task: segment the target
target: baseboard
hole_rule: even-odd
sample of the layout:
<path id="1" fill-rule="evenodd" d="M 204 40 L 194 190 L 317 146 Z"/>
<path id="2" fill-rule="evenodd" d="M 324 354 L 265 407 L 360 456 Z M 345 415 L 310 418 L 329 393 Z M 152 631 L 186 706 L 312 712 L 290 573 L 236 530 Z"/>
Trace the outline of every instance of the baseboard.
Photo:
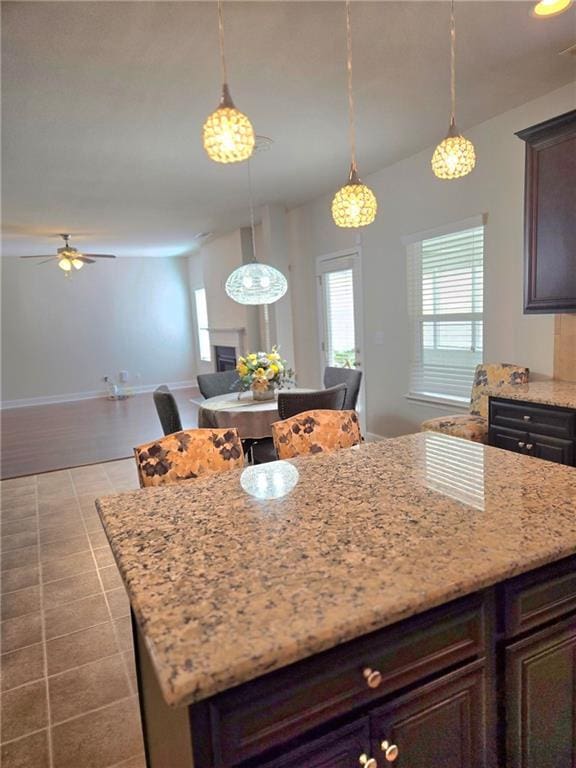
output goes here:
<path id="1" fill-rule="evenodd" d="M 43 405 L 63 403 L 102 398 L 107 396 L 107 390 L 95 390 L 81 393 L 72 393 L 41 397 L 2 401 L 0 404 L 0 410 L 4 410 L 25 407 Z M 161 384 L 165 384 L 167 382 L 161 382 L 156 384 L 133 386 L 127 385 L 131 394 L 142 394 L 152 392 Z M 197 383 L 195 379 L 191 380 L 168 383 L 167 385 L 170 389 L 175 390 L 196 387 Z"/>

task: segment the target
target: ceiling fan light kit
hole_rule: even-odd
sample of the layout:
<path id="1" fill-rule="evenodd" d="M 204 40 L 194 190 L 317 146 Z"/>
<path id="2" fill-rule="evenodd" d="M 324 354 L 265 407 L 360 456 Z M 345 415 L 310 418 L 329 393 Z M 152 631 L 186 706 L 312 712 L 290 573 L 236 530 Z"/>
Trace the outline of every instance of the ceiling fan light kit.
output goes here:
<path id="1" fill-rule="evenodd" d="M 466 176 L 474 169 L 476 162 L 476 154 L 472 142 L 459 133 L 455 126 L 456 84 L 455 49 L 456 39 L 454 0 L 451 0 L 450 15 L 450 76 L 451 98 L 451 110 L 449 128 L 446 138 L 436 147 L 431 161 L 432 171 L 437 178 L 444 180 L 452 180 Z"/>
<path id="2" fill-rule="evenodd" d="M 117 257 L 110 254 L 84 254 L 69 244 L 69 234 L 62 233 L 60 236 L 64 241 L 65 245 L 57 249 L 57 253 L 51 256 L 45 255 L 40 255 L 22 256 L 19 258 L 39 258 L 44 259 L 40 264 L 56 260 L 59 267 L 65 274 L 66 277 L 70 277 L 72 270 L 79 270 L 86 264 L 91 264 L 96 263 L 96 259 L 103 258 L 113 259 Z"/>
<path id="3" fill-rule="evenodd" d="M 348 85 L 349 134 L 351 157 L 351 165 L 349 178 L 347 183 L 339 189 L 333 199 L 331 208 L 333 221 L 338 226 L 344 228 L 356 228 L 369 225 L 374 221 L 377 211 L 377 200 L 371 189 L 362 183 L 358 175 L 356 160 L 355 131 L 355 120 L 352 81 L 352 47 L 350 9 L 350 0 L 346 0 L 347 63 Z"/>
<path id="4" fill-rule="evenodd" d="M 209 115 L 203 127 L 203 146 L 210 159 L 219 163 L 232 163 L 239 162 L 249 159 L 254 151 L 255 141 L 255 135 L 253 127 L 248 117 L 237 109 L 232 100 L 229 89 L 224 47 L 224 33 L 221 0 L 218 0 L 219 41 L 222 83 L 222 93 L 220 103 L 217 109 Z"/>

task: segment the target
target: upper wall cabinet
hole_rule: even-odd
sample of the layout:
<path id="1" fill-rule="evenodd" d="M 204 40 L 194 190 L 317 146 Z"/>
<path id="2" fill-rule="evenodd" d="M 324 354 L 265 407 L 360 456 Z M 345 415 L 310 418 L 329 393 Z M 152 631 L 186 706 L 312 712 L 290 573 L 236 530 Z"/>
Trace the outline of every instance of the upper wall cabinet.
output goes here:
<path id="1" fill-rule="evenodd" d="M 553 313 L 576 312 L 576 110 L 567 113 L 516 133 L 526 143 L 525 178 L 525 247 L 524 313 Z"/>

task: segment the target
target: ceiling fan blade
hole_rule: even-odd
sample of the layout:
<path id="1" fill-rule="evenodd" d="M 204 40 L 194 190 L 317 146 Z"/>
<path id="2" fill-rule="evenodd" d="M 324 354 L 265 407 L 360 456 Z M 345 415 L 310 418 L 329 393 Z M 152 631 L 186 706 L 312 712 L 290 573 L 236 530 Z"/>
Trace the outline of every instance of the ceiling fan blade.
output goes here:
<path id="1" fill-rule="evenodd" d="M 38 265 L 44 264 L 57 259 L 57 257 L 51 257 L 47 258 L 42 261 L 38 262 Z"/>
<path id="2" fill-rule="evenodd" d="M 82 255 L 92 258 L 109 258 L 113 259 L 117 257 L 114 255 L 106 254 L 102 254 L 86 253 Z"/>
<path id="3" fill-rule="evenodd" d="M 49 255 L 45 254 L 41 254 L 39 255 L 27 255 L 21 256 L 19 257 L 24 259 L 33 258 L 46 258 L 44 259 L 51 258 L 55 258 L 55 254 Z"/>
<path id="4" fill-rule="evenodd" d="M 84 255 L 76 257 L 76 259 L 84 263 L 96 263 L 96 261 L 94 259 L 90 258 L 88 258 Z"/>

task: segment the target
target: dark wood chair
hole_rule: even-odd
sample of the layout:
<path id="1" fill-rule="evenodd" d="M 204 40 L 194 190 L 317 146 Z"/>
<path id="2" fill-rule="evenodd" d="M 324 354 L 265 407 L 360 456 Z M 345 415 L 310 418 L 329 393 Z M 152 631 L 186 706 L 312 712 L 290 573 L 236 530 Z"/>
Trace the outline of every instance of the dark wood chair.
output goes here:
<path id="1" fill-rule="evenodd" d="M 241 390 L 241 382 L 236 371 L 226 371 L 206 374 L 199 374 L 197 377 L 198 386 L 201 393 L 205 399 L 233 392 L 237 392 Z"/>
<path id="2" fill-rule="evenodd" d="M 355 410 L 359 394 L 362 377 L 362 372 L 355 369 L 326 366 L 324 373 L 324 387 L 331 388 L 338 384 L 346 384 L 347 388 L 346 398 L 344 403 L 343 410 Z"/>
<path id="3" fill-rule="evenodd" d="M 154 402 L 160 421 L 165 436 L 182 430 L 182 425 L 177 403 L 172 393 L 166 385 L 161 385 L 154 391 L 153 396 Z"/>

